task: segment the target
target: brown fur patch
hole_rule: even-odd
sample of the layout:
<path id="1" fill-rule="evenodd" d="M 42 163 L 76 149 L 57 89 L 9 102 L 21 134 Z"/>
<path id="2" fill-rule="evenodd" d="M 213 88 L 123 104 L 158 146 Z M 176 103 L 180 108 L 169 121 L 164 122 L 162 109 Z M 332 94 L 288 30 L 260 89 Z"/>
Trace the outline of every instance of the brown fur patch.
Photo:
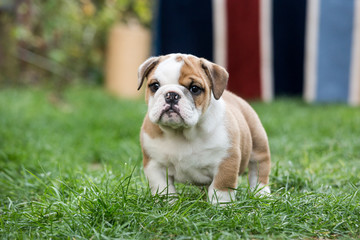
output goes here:
<path id="1" fill-rule="evenodd" d="M 142 127 L 142 131 L 146 133 L 152 138 L 154 139 L 155 138 L 161 137 L 163 134 L 163 132 L 158 125 L 155 124 L 150 121 L 148 114 L 145 117 Z"/>
<path id="2" fill-rule="evenodd" d="M 200 60 L 200 64 L 211 84 L 210 85 L 214 95 L 215 99 L 219 99 L 223 93 L 227 85 L 229 75 L 226 70 L 222 67 L 211 62 L 205 59 L 201 58 Z"/>
<path id="3" fill-rule="evenodd" d="M 180 56 L 177 56 L 175 60 L 178 62 L 181 62 L 183 59 L 183 57 L 179 55 Z"/>
<path id="4" fill-rule="evenodd" d="M 227 108 L 228 108 L 238 116 L 236 118 L 240 125 L 240 134 L 241 140 L 240 145 L 241 153 L 241 157 L 240 174 L 244 171 L 248 164 L 249 160 L 257 163 L 258 171 L 258 181 L 264 184 L 268 184 L 269 177 L 271 165 L 271 160 L 270 151 L 268 143 L 268 139 L 265 131 L 257 114 L 247 102 L 233 94 L 228 91 L 224 91 L 223 98 L 227 104 Z"/>
<path id="5" fill-rule="evenodd" d="M 201 94 L 197 96 L 193 96 L 194 101 L 196 108 L 201 109 L 204 113 L 207 108 L 210 101 L 211 93 L 210 84 L 204 73 L 201 68 L 199 59 L 191 56 L 187 56 L 189 57 L 183 58 L 184 64 L 181 69 L 179 80 L 179 83 L 189 89 L 192 84 L 196 85 L 205 90 Z"/>
<path id="6" fill-rule="evenodd" d="M 149 163 L 150 159 L 149 155 L 147 153 L 144 148 L 142 148 L 143 162 L 143 166 L 145 169 L 148 163 Z"/>
<path id="7" fill-rule="evenodd" d="M 271 166 L 270 156 L 270 152 L 266 151 L 264 151 L 260 153 L 253 153 L 253 159 L 250 161 L 253 161 L 257 163 L 258 173 L 258 182 L 263 183 L 261 184 L 267 185 L 269 182 L 269 177 Z"/>
<path id="8" fill-rule="evenodd" d="M 142 145 L 143 139 L 143 134 L 146 133 L 151 138 L 158 138 L 162 136 L 163 135 L 163 131 L 161 130 L 159 126 L 151 122 L 147 114 L 145 117 L 142 127 L 140 135 L 141 146 Z M 142 149 L 143 155 L 143 165 L 145 168 L 150 159 L 148 155 L 145 151 L 143 147 Z"/>
<path id="9" fill-rule="evenodd" d="M 268 184 L 271 164 L 270 161 L 270 152 L 267 139 L 267 136 L 257 115 L 250 105 L 242 99 L 227 91 L 224 91 L 223 98 L 227 105 L 227 126 L 228 134 L 231 141 L 231 145 L 228 151 L 228 157 L 223 160 L 219 166 L 218 172 L 214 179 L 214 187 L 219 190 L 226 190 L 237 187 L 237 176 L 244 172 L 252 156 L 251 162 L 256 162 L 258 169 L 258 181 L 264 184 Z"/>
<path id="10" fill-rule="evenodd" d="M 229 155 L 227 158 L 222 161 L 218 168 L 218 171 L 214 179 L 214 188 L 218 190 L 225 191 L 233 189 L 237 187 L 238 176 L 239 168 L 240 160 L 241 162 L 240 155 L 240 150 L 238 147 L 234 146 L 228 150 Z"/>
<path id="11" fill-rule="evenodd" d="M 251 152 L 251 147 L 246 144 L 251 141 L 249 132 L 246 132 L 246 126 L 245 121 L 242 115 L 231 106 L 227 106 L 226 111 L 226 128 L 228 132 L 228 136 L 230 139 L 230 146 L 228 150 L 228 156 L 223 160 L 219 166 L 218 171 L 214 179 L 214 188 L 218 190 L 225 191 L 237 187 L 237 181 L 239 173 L 243 171 L 244 166 L 246 166 L 249 160 L 250 150 Z"/>

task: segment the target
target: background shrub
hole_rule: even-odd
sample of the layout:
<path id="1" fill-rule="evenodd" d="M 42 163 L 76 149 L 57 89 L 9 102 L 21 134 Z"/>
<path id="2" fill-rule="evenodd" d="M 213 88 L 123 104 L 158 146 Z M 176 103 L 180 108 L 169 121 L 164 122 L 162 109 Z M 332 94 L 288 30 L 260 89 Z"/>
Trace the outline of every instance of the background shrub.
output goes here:
<path id="1" fill-rule="evenodd" d="M 62 86 L 72 82 L 80 81 L 90 83 L 102 83 L 104 76 L 103 68 L 105 61 L 106 45 L 108 32 L 112 25 L 119 22 L 127 23 L 131 21 L 140 22 L 143 26 L 150 27 L 152 0 L 81 0 L 73 1 L 61 0 L 57 1 L 37 0 L 22 0 L 14 1 L 6 0 L 0 2 L 0 73 L 0 86 L 45 83 L 55 84 Z"/>

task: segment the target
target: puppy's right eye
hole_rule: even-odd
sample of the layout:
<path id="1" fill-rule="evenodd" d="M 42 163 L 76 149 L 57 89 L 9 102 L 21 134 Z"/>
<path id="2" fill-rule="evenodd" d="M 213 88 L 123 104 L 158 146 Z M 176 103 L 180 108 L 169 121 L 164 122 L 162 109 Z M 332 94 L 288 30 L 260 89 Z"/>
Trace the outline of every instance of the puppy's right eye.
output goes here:
<path id="1" fill-rule="evenodd" d="M 153 93 L 154 93 L 160 88 L 160 84 L 157 82 L 155 82 L 153 83 L 148 86 Z"/>

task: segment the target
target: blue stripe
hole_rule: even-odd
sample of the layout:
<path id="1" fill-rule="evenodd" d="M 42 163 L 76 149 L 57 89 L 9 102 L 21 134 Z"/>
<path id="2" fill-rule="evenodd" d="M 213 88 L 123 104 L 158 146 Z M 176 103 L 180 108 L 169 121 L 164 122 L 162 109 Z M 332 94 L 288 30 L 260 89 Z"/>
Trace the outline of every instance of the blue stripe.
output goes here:
<path id="1" fill-rule="evenodd" d="M 320 6 L 319 42 L 318 43 L 318 78 L 316 94 L 316 100 L 324 102 L 343 102 L 347 101 L 349 93 L 350 71 L 352 37 L 354 10 L 354 0 L 322 0 Z"/>

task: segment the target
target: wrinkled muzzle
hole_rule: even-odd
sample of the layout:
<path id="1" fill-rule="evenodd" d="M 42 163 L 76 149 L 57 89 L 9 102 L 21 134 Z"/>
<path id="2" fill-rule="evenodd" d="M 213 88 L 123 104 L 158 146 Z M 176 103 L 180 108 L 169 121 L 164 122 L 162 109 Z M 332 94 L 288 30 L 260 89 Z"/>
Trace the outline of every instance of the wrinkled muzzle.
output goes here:
<path id="1" fill-rule="evenodd" d="M 180 128 L 187 128 L 196 125 L 200 115 L 200 112 L 196 108 L 192 97 L 189 91 L 185 87 L 176 85 L 168 85 L 162 87 L 157 91 L 153 97 L 150 97 L 148 106 L 149 110 L 149 117 L 152 122 L 161 126 L 165 126 L 170 127 L 175 129 Z"/>

